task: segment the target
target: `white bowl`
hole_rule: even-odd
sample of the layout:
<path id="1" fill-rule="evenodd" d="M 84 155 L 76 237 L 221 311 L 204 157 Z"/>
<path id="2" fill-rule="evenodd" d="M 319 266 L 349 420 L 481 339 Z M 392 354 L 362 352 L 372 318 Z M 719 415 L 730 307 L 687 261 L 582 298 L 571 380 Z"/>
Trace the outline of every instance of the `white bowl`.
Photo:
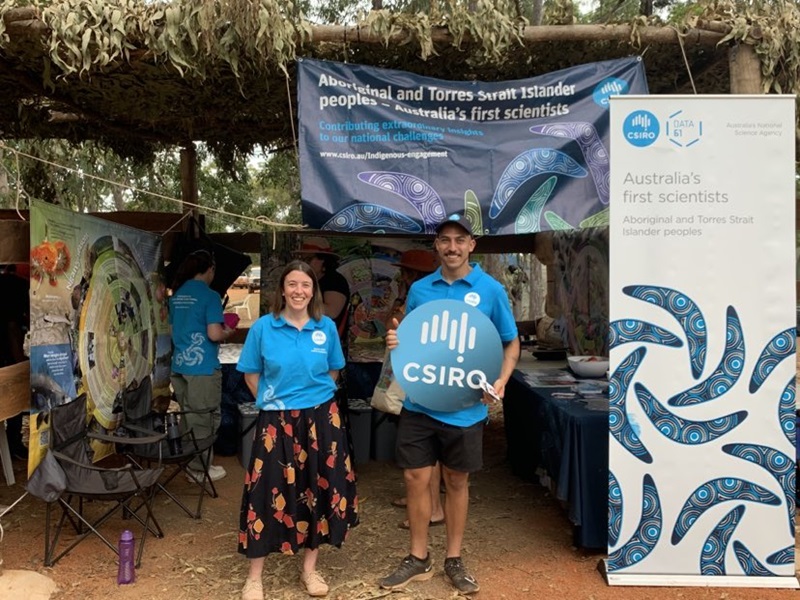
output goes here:
<path id="1" fill-rule="evenodd" d="M 586 377 L 597 378 L 605 376 L 609 368 L 609 361 L 607 357 L 597 356 L 571 356 L 567 358 L 569 366 L 574 373 L 580 377 Z"/>

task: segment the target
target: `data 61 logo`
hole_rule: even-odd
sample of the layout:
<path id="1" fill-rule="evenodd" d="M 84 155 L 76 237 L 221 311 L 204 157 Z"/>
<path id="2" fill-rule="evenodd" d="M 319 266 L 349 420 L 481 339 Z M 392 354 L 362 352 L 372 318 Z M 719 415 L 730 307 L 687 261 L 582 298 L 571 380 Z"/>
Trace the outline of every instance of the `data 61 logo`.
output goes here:
<path id="1" fill-rule="evenodd" d="M 391 353 L 392 368 L 400 385 L 413 402 L 437 411 L 450 412 L 471 406 L 481 400 L 481 381 L 493 383 L 499 375 L 502 363 L 503 349 L 499 335 L 491 320 L 478 309 L 463 302 L 452 300 L 440 300 L 425 304 L 406 315 L 397 331 L 399 346 Z"/>
<path id="2" fill-rule="evenodd" d="M 645 147 L 654 143 L 660 135 L 660 125 L 657 117 L 651 112 L 644 110 L 638 110 L 629 114 L 626 118 L 623 124 L 623 134 L 626 140 L 635 147 Z"/>

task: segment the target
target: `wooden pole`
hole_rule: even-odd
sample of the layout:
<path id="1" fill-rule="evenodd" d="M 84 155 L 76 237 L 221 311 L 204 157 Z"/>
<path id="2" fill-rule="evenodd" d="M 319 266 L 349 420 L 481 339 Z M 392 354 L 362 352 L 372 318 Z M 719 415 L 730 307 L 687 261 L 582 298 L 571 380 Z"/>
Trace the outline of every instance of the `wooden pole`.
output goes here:
<path id="1" fill-rule="evenodd" d="M 730 89 L 730 94 L 764 94 L 761 72 L 761 63 L 752 45 L 739 43 L 731 47 L 729 51 Z"/>
<path id="2" fill-rule="evenodd" d="M 597 25 L 593 24 L 579 24 L 575 25 L 561 25 L 527 26 L 519 30 L 523 45 L 532 45 L 543 42 L 616 41 L 629 41 L 636 39 L 642 44 L 656 43 L 665 44 L 678 44 L 681 37 L 677 31 L 671 27 L 645 26 L 634 27 L 626 24 Z M 332 25 L 316 25 L 311 28 L 311 37 L 314 44 L 326 42 L 333 43 L 341 43 L 345 40 L 352 40 L 362 43 L 393 45 L 409 41 L 410 33 L 399 28 L 396 33 L 391 33 L 386 40 L 383 34 L 373 31 L 368 27 Z M 714 46 L 724 37 L 724 33 L 716 30 L 690 29 L 681 34 L 684 46 Z M 431 28 L 431 39 L 436 44 L 453 44 L 454 35 L 445 27 L 438 27 Z M 465 34 L 464 41 L 470 41 L 471 37 Z M 715 29 L 726 29 L 724 25 Z"/>
<path id="3" fill-rule="evenodd" d="M 180 156 L 181 192 L 182 208 L 182 212 L 193 212 L 194 205 L 198 204 L 197 171 L 197 155 L 194 143 L 191 142 L 181 149 Z"/>

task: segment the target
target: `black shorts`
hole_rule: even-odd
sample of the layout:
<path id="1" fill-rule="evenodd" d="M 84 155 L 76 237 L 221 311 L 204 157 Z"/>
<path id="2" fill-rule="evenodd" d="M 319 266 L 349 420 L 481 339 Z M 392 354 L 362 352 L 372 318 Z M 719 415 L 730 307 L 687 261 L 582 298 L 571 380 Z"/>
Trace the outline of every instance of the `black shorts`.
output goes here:
<path id="1" fill-rule="evenodd" d="M 396 445 L 396 462 L 401 468 L 410 469 L 432 466 L 438 461 L 451 470 L 470 473 L 480 470 L 482 466 L 482 445 L 484 422 L 480 422 L 468 427 L 459 427 L 443 423 L 425 414 L 403 409 L 400 414 Z"/>

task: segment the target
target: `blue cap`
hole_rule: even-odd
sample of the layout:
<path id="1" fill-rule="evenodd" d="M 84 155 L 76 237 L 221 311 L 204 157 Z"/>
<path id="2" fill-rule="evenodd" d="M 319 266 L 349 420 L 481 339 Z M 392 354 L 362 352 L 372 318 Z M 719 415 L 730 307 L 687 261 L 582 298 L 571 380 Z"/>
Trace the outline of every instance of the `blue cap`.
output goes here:
<path id="1" fill-rule="evenodd" d="M 436 227 L 435 232 L 438 234 L 445 225 L 452 224 L 457 225 L 466 231 L 470 236 L 474 236 L 471 223 L 466 217 L 457 213 L 454 213 L 449 216 Z"/>

